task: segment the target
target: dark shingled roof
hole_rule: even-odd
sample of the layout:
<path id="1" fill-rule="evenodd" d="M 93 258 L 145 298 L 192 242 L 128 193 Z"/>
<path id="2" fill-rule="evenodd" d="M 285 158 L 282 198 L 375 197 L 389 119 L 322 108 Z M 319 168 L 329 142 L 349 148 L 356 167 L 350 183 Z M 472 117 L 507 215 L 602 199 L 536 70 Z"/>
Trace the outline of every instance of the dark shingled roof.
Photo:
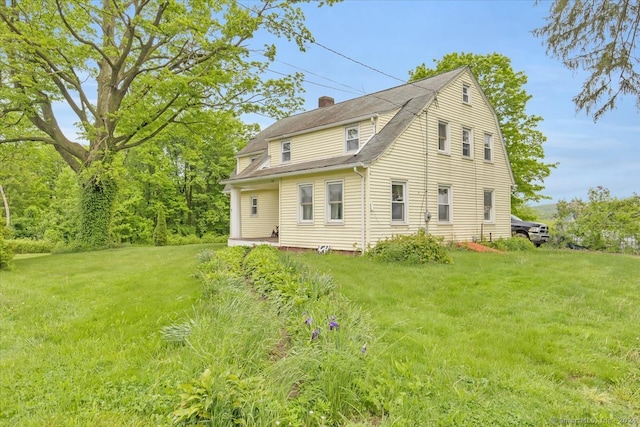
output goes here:
<path id="1" fill-rule="evenodd" d="M 259 133 L 236 156 L 262 152 L 261 156 L 239 174 L 234 173 L 226 182 L 231 183 L 239 181 L 326 168 L 348 167 L 352 165 L 370 163 L 378 158 L 394 140 L 399 137 L 409 125 L 435 97 L 436 93 L 461 74 L 467 68 L 464 67 L 429 78 L 406 84 L 326 107 L 316 109 L 280 120 Z M 267 159 L 266 151 L 269 140 L 338 123 L 390 111 L 399 109 L 395 116 L 355 154 L 350 154 L 337 157 L 262 169 L 258 168 Z"/>

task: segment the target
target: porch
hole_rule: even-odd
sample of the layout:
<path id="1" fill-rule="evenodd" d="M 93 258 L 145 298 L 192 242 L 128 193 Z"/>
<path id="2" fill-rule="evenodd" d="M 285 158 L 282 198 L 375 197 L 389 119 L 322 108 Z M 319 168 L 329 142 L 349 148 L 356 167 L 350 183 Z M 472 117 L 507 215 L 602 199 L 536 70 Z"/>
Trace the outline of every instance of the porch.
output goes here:
<path id="1" fill-rule="evenodd" d="M 251 247 L 261 245 L 267 245 L 277 247 L 279 247 L 279 237 L 269 237 L 247 238 L 231 238 L 231 236 L 228 240 L 228 246 L 247 246 Z"/>

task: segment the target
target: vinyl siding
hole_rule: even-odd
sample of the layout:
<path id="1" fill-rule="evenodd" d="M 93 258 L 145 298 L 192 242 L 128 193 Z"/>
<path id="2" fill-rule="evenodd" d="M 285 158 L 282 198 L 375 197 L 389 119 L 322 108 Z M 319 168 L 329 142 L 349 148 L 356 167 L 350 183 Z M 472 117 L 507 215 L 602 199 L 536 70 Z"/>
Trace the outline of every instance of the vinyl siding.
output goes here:
<path id="1" fill-rule="evenodd" d="M 282 179 L 280 187 L 282 207 L 280 221 L 280 246 L 287 247 L 316 248 L 321 245 L 330 245 L 333 250 L 352 250 L 361 247 L 361 178 L 351 170 L 341 172 L 330 174 L 317 174 L 286 179 Z M 326 199 L 326 183 L 333 181 L 343 181 L 343 222 L 339 224 L 327 224 Z M 300 223 L 299 218 L 298 195 L 298 184 L 314 184 L 313 224 Z"/>
<path id="2" fill-rule="evenodd" d="M 274 167 L 282 165 L 281 148 L 281 142 L 288 139 L 291 143 L 291 160 L 285 164 L 303 163 L 314 160 L 341 156 L 346 154 L 345 141 L 345 128 L 354 125 L 359 125 L 359 138 L 360 146 L 365 143 L 373 136 L 374 126 L 369 119 L 346 125 L 342 125 L 284 139 L 276 140 L 269 142 L 269 150 L 271 157 L 270 166 Z M 382 114 L 377 118 L 375 126 L 378 132 L 393 116 L 397 111 Z"/>
<path id="3" fill-rule="evenodd" d="M 251 157 L 253 156 L 247 156 L 243 157 L 239 157 L 237 160 L 237 172 L 239 173 L 245 169 L 250 163 L 251 165 Z"/>
<path id="4" fill-rule="evenodd" d="M 279 199 L 277 190 L 257 190 L 253 191 L 243 191 L 241 195 L 241 225 L 242 229 L 241 234 L 243 238 L 258 238 L 269 237 L 274 228 L 278 225 L 279 209 Z M 254 216 L 251 215 L 251 196 L 256 196 L 258 200 L 258 213 Z"/>
<path id="5" fill-rule="evenodd" d="M 414 233 L 418 228 L 427 226 L 429 232 L 449 240 L 463 241 L 481 237 L 494 238 L 510 236 L 510 191 L 511 179 L 493 113 L 469 75 L 465 73 L 439 93 L 437 99 L 428 109 L 426 119 L 424 114 L 414 120 L 412 124 L 369 170 L 368 235 L 367 240 L 371 245 L 392 234 Z M 407 225 L 391 225 L 391 180 L 405 181 L 407 185 L 408 221 Z M 437 219 L 438 205 L 438 185 L 450 185 L 452 192 L 452 224 L 439 224 Z M 450 155 L 438 153 L 438 123 L 440 119 L 449 123 Z M 495 221 L 485 223 L 483 217 L 483 197 L 485 189 L 494 190 Z M 473 155 L 471 160 L 462 156 L 462 126 L 472 129 Z M 484 133 L 493 134 L 493 163 L 484 161 Z M 462 83 L 470 84 L 471 105 L 462 104 Z M 431 220 L 426 225 L 424 217 L 426 211 L 431 212 Z M 429 152 L 424 151 L 426 142 Z"/>

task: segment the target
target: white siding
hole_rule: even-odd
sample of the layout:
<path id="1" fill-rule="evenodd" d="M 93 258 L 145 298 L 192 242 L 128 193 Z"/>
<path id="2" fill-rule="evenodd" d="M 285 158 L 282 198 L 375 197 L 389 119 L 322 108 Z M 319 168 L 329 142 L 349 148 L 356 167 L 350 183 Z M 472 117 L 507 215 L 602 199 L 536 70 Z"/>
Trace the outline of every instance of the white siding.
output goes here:
<path id="1" fill-rule="evenodd" d="M 510 236 L 510 191 L 511 179 L 493 113 L 469 75 L 465 73 L 438 94 L 437 103 L 433 103 L 428 110 L 426 119 L 422 114 L 370 169 L 368 186 L 370 193 L 368 241 L 371 245 L 392 234 L 411 233 L 426 225 L 430 233 L 444 237 L 448 240 L 462 241 L 482 237 L 489 239 L 489 232 L 493 238 Z M 408 225 L 391 225 L 391 180 L 402 180 L 408 183 Z M 438 185 L 450 185 L 452 190 L 452 224 L 437 224 L 437 203 Z M 449 122 L 450 154 L 438 153 L 438 120 Z M 483 195 L 486 188 L 494 191 L 495 221 L 486 224 L 483 219 Z M 473 154 L 471 159 L 462 157 L 462 126 L 473 129 Z M 493 162 L 485 162 L 483 151 L 484 133 L 491 133 L 494 139 Z M 462 88 L 463 82 L 470 85 L 471 105 L 462 104 Z M 428 210 L 432 214 L 431 219 L 427 225 L 423 217 Z"/>
<path id="2" fill-rule="evenodd" d="M 384 124 L 388 122 L 397 111 L 381 114 L 372 124 L 371 119 L 351 123 L 347 125 L 342 125 L 288 138 L 285 139 L 291 141 L 291 159 L 287 164 L 303 163 L 319 159 L 342 156 L 348 153 L 345 150 L 345 127 L 358 125 L 360 146 L 364 144 L 373 136 L 374 126 L 378 133 Z M 282 140 L 269 141 L 269 151 L 271 154 L 271 167 L 276 167 L 282 165 L 281 150 L 281 144 Z"/>
<path id="3" fill-rule="evenodd" d="M 355 250 L 361 247 L 361 178 L 351 170 L 323 175 L 319 174 L 281 179 L 281 201 L 280 246 L 285 247 L 316 248 L 321 245 L 329 245 L 336 250 Z M 344 221 L 340 224 L 327 224 L 326 197 L 326 183 L 331 181 L 343 181 L 343 213 Z M 298 191 L 298 184 L 310 184 L 314 185 L 314 223 L 300 223 L 299 218 Z"/>
<path id="4" fill-rule="evenodd" d="M 278 190 L 258 190 L 252 191 L 243 191 L 241 195 L 241 212 L 242 238 L 260 238 L 269 237 L 274 228 L 278 225 L 279 208 L 278 195 Z M 257 197 L 258 203 L 257 208 L 257 215 L 251 215 L 251 197 Z"/>

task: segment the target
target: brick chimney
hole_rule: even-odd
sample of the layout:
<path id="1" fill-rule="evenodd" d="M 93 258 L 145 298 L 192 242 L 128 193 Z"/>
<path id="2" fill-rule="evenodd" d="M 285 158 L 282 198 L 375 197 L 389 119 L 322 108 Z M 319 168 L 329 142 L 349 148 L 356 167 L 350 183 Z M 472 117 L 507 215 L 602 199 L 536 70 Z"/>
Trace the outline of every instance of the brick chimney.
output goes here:
<path id="1" fill-rule="evenodd" d="M 334 98 L 332 98 L 327 96 L 323 96 L 318 99 L 318 107 L 321 108 L 330 106 L 334 105 Z"/>

